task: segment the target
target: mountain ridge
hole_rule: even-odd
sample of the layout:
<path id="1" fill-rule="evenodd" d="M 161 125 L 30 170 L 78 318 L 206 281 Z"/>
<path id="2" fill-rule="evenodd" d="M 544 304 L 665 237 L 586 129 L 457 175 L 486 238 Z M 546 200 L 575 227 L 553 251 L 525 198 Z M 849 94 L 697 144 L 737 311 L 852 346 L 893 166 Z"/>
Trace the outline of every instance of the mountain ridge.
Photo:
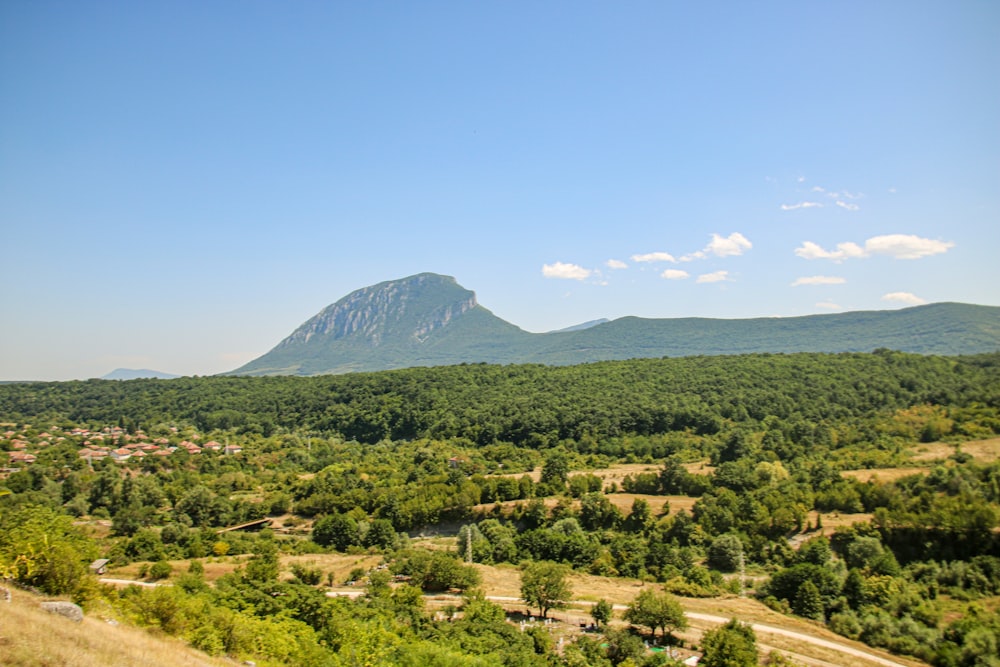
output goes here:
<path id="1" fill-rule="evenodd" d="M 174 379 L 180 377 L 179 375 L 148 369 L 117 368 L 99 379 L 108 380 L 121 380 L 144 379 L 154 378 L 155 379 Z"/>
<path id="2" fill-rule="evenodd" d="M 453 277 L 430 273 L 422 273 L 355 290 L 310 318 L 268 352 L 230 373 L 238 375 L 313 375 L 467 363 L 533 363 L 567 365 L 596 361 L 648 357 L 797 352 L 865 352 L 881 347 L 925 354 L 970 354 L 1000 350 L 1000 307 L 945 302 L 894 310 L 761 318 L 723 319 L 697 317 L 656 319 L 628 316 L 609 321 L 595 320 L 548 333 L 530 333 L 500 318 L 479 303 L 474 292 L 459 285 Z"/>

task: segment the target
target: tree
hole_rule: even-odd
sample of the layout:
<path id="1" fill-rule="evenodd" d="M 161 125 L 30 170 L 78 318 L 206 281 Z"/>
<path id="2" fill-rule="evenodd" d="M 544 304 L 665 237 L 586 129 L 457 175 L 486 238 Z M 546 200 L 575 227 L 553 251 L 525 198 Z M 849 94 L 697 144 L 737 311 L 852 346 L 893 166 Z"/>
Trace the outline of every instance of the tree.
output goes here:
<path id="1" fill-rule="evenodd" d="M 591 616 L 598 627 L 605 625 L 610 621 L 613 615 L 613 607 L 607 600 L 601 599 L 592 607 Z"/>
<path id="2" fill-rule="evenodd" d="M 272 536 L 266 533 L 257 539 L 254 549 L 254 555 L 248 560 L 242 577 L 247 581 L 258 585 L 277 581 L 279 570 L 278 548 Z"/>
<path id="3" fill-rule="evenodd" d="M 799 588 L 792 602 L 792 610 L 800 616 L 816 620 L 822 619 L 824 608 L 823 601 L 818 588 L 811 580 L 805 580 Z"/>
<path id="4" fill-rule="evenodd" d="M 359 545 L 361 541 L 359 528 L 357 522 L 352 518 L 343 514 L 333 514 L 322 517 L 315 522 L 312 534 L 313 541 L 322 546 L 331 546 L 338 551 L 345 552 L 349 547 Z"/>
<path id="5" fill-rule="evenodd" d="M 613 665 L 620 665 L 629 661 L 634 665 L 640 661 L 646 653 L 646 648 L 640 638 L 625 629 L 610 629 L 605 632 L 607 643 L 607 657 Z"/>
<path id="6" fill-rule="evenodd" d="M 646 532 L 652 525 L 654 521 L 649 503 L 644 498 L 636 498 L 633 501 L 629 515 L 626 518 L 623 525 L 624 530 L 631 532 Z"/>
<path id="7" fill-rule="evenodd" d="M 579 516 L 580 523 L 586 530 L 613 529 L 618 525 L 622 519 L 620 511 L 602 492 L 585 493 L 581 498 L 581 506 Z"/>
<path id="8" fill-rule="evenodd" d="M 521 597 L 531 605 L 539 607 L 542 618 L 546 618 L 549 610 L 563 608 L 567 600 L 571 597 L 572 591 L 567 579 L 568 566 L 547 561 L 539 561 L 527 565 L 522 572 L 521 581 Z"/>
<path id="9" fill-rule="evenodd" d="M 755 634 L 750 625 L 732 619 L 725 624 L 705 633 L 702 640 L 703 657 L 699 664 L 706 667 L 757 667 L 758 659 Z"/>
<path id="10" fill-rule="evenodd" d="M 390 549 L 394 547 L 398 541 L 398 537 L 392 523 L 387 519 L 376 519 L 371 524 L 364 538 L 364 546 L 369 547 L 374 547 L 380 549 Z"/>
<path id="11" fill-rule="evenodd" d="M 0 579 L 9 578 L 40 589 L 50 595 L 73 594 L 85 585 L 87 573 L 85 564 L 97 556 L 94 542 L 74 527 L 70 518 L 44 506 L 25 505 L 19 508 L 4 507 L 0 515 Z"/>
<path id="12" fill-rule="evenodd" d="M 723 572 L 736 572 L 740 567 L 743 555 L 743 545 L 737 534 L 727 533 L 715 538 L 709 548 L 707 562 L 709 566 Z"/>
<path id="13" fill-rule="evenodd" d="M 541 483 L 556 486 L 560 488 L 565 487 L 569 470 L 568 460 L 563 452 L 556 451 L 547 458 L 542 468 L 540 478 Z"/>
<path id="14" fill-rule="evenodd" d="M 636 597 L 625 612 L 624 619 L 630 623 L 636 625 L 649 627 L 654 638 L 658 629 L 662 629 L 664 637 L 676 630 L 681 630 L 687 628 L 687 621 L 681 606 L 673 596 L 665 592 L 659 593 L 647 588 Z"/>

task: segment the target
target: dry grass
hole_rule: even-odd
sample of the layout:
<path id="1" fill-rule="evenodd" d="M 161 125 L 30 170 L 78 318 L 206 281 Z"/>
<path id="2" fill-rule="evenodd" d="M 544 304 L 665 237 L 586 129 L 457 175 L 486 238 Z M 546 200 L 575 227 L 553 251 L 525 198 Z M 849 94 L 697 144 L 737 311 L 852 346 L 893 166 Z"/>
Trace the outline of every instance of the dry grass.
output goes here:
<path id="1" fill-rule="evenodd" d="M 991 463 L 1000 459 L 1000 438 L 994 438 L 990 439 L 963 443 L 960 446 L 962 452 L 969 454 L 977 461 L 981 463 Z"/>
<path id="2" fill-rule="evenodd" d="M 915 446 L 910 449 L 908 458 L 914 462 L 929 462 L 938 461 L 946 459 L 955 452 L 955 445 L 941 442 L 936 442 L 932 443 L 923 443 Z"/>
<path id="3" fill-rule="evenodd" d="M 281 569 L 287 571 L 295 563 L 319 569 L 324 573 L 323 582 L 326 583 L 328 574 L 332 573 L 336 587 L 347 581 L 351 571 L 358 567 L 367 571 L 373 569 L 383 561 L 383 557 L 379 555 L 365 554 L 347 554 L 331 553 L 329 554 L 311 554 L 291 556 L 282 556 L 280 560 Z"/>
<path id="4" fill-rule="evenodd" d="M 175 639 L 151 634 L 140 629 L 124 625 L 112 625 L 94 616 L 87 616 L 80 624 L 44 611 L 38 606 L 42 598 L 14 590 L 12 603 L 0 603 L 0 664 L 10 667 L 128 667 L 145 666 L 168 667 L 211 667 L 239 664 L 230 660 L 210 657 L 187 646 Z"/>
<path id="5" fill-rule="evenodd" d="M 842 471 L 841 474 L 843 477 L 855 479 L 862 482 L 874 481 L 878 483 L 885 483 L 892 482 L 911 475 L 924 475 L 929 472 L 929 468 L 917 467 L 899 467 L 895 468 L 877 468 Z"/>

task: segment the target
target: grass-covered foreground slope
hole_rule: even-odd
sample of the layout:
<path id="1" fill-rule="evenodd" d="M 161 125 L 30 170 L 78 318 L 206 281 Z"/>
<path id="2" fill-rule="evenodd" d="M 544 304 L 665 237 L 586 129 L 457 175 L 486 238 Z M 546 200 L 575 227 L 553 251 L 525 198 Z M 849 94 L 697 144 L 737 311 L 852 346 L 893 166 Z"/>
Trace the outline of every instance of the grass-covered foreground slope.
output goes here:
<path id="1" fill-rule="evenodd" d="M 42 610 L 40 604 L 44 597 L 14 589 L 10 603 L 0 603 L 0 663 L 6 667 L 218 667 L 235 664 L 230 660 L 220 657 L 212 657 L 191 647 L 175 637 L 152 634 L 142 629 L 115 620 L 116 614 L 110 609 L 93 610 L 78 623 Z"/>

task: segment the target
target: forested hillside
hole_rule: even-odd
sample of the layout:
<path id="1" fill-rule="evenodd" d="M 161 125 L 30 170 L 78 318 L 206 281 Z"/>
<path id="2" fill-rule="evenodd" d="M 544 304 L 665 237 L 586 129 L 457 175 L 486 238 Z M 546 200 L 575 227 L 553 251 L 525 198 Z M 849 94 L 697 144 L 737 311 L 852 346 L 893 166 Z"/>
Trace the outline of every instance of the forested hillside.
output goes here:
<path id="1" fill-rule="evenodd" d="M 758 423 L 768 417 L 794 424 L 853 419 L 919 404 L 965 405 L 997 401 L 1000 389 L 997 355 L 945 358 L 882 351 L 871 354 L 810 354 L 726 356 L 604 362 L 569 367 L 465 365 L 339 376 L 254 378 L 214 377 L 118 382 L 94 381 L 0 385 L 0 412 L 13 418 L 64 418 L 80 422 L 116 423 L 122 418 L 141 425 L 176 420 L 193 423 L 203 430 L 232 428 L 269 434 L 279 427 L 335 434 L 369 443 L 385 440 L 462 437 L 484 446 L 499 441 L 536 447 L 553 445 L 565 439 L 654 434 L 691 430 L 702 435 L 718 432 L 725 423 Z"/>
<path id="2" fill-rule="evenodd" d="M 0 385 L 0 462 L 8 466 L 0 485 L 0 566 L 2 575 L 51 595 L 72 596 L 88 610 L 179 637 L 207 653 L 288 665 L 670 665 L 671 658 L 644 645 L 673 644 L 679 656 L 699 654 L 707 665 L 791 664 L 742 623 L 775 612 L 824 625 L 843 636 L 945 667 L 989 665 L 1000 654 L 1000 355 L 930 357 L 883 350 L 875 353 L 762 355 L 618 361 L 567 367 L 468 365 L 325 377 L 224 377 Z M 98 585 L 85 566 L 96 557 L 111 558 L 115 577 L 170 581 L 171 587 L 115 590 Z M 739 620 L 693 635 L 683 611 L 696 601 L 715 601 Z M 526 624 L 525 605 L 542 617 L 567 605 L 594 619 L 597 628 L 583 632 L 574 624 Z M 496 575 L 519 580 L 521 600 L 505 607 L 485 596 Z M 569 585 L 570 577 L 624 582 L 601 600 Z M 256 535 L 219 530 L 267 518 L 272 527 Z M 361 597 L 330 599 L 325 591 L 358 592 Z M 463 596 L 434 607 L 434 597 L 449 592 Z"/>

